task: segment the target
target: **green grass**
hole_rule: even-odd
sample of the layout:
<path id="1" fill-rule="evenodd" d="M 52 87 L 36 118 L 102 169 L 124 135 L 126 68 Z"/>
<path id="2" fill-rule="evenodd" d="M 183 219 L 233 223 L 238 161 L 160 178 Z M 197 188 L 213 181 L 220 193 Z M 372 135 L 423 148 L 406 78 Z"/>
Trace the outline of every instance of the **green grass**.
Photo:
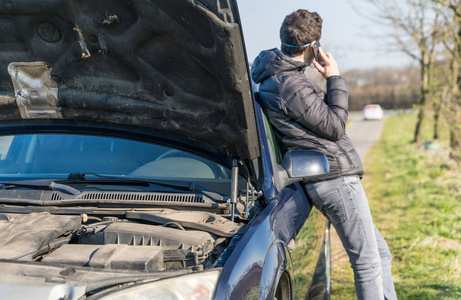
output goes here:
<path id="1" fill-rule="evenodd" d="M 321 213 L 317 210 L 313 209 L 305 223 L 296 238 L 296 248 L 291 253 L 294 270 L 294 279 L 295 283 L 294 290 L 294 299 L 304 299 L 306 293 L 309 287 L 311 278 L 313 277 L 315 268 L 318 260 L 321 247 L 322 246 L 320 242 L 323 233 L 324 219 Z"/>
<path id="2" fill-rule="evenodd" d="M 461 299 L 461 173 L 459 167 L 448 159 L 446 149 L 447 132 L 443 130 L 439 150 L 426 150 L 419 145 L 411 143 L 416 118 L 414 114 L 394 116 L 386 119 L 382 138 L 374 146 L 364 162 L 365 175 L 363 182 L 370 204 L 375 223 L 385 238 L 393 255 L 393 273 L 398 299 Z M 355 299 L 352 274 L 348 262 L 343 262 L 343 266 L 333 269 L 333 299 Z M 432 126 L 429 121 L 423 129 L 427 134 L 426 140 L 430 140 Z"/>

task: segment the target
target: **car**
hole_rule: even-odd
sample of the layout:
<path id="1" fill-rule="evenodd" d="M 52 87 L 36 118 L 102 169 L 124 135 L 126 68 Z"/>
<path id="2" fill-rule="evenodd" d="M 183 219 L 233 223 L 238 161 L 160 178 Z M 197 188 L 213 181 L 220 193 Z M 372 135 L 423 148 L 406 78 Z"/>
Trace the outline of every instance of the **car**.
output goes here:
<path id="1" fill-rule="evenodd" d="M 363 116 L 364 120 L 379 120 L 383 119 L 383 111 L 380 105 L 378 104 L 368 104 L 370 105 L 366 105 L 363 110 Z"/>
<path id="2" fill-rule="evenodd" d="M 126 1 L 33 1 L 6 3 L 0 33 L 2 44 L 0 59 L 0 292 L 0 299 L 295 299 L 296 284 L 303 286 L 302 297 L 327 299 L 330 291 L 329 222 L 308 201 L 302 187 L 302 181 L 319 179 L 330 171 L 324 154 L 304 150 L 285 151 L 255 98 L 251 85 L 236 1 L 191 1 L 134 0 Z M 298 233 L 305 236 L 305 246 L 293 244 Z M 303 260 L 293 262 L 291 255 L 301 249 Z"/>

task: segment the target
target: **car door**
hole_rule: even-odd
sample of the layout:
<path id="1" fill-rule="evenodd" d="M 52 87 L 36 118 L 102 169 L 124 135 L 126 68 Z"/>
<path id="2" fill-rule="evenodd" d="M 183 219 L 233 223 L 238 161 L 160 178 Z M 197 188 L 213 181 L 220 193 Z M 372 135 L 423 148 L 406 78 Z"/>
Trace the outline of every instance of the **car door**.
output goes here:
<path id="1" fill-rule="evenodd" d="M 330 259 L 324 255 L 330 250 L 325 248 L 324 240 L 329 228 L 329 222 L 310 202 L 307 198 L 302 187 L 302 183 L 295 183 L 278 190 L 275 185 L 265 185 L 263 191 L 268 201 L 278 201 L 273 219 L 273 227 L 277 236 L 289 245 L 291 258 L 293 262 L 292 287 L 294 299 L 305 298 L 305 294 L 310 294 L 309 298 L 314 298 L 318 294 L 324 294 L 326 286 L 313 292 L 314 285 L 319 286 L 317 277 L 324 277 L 329 290 L 329 266 L 320 266 Z M 284 150 L 275 132 L 261 108 L 257 104 L 258 125 L 263 127 L 261 140 L 262 147 L 267 149 L 262 153 L 267 156 L 265 160 L 266 176 L 277 177 L 276 164 L 282 164 Z M 277 182 L 272 177 L 271 182 Z M 317 278 L 313 279 L 315 274 Z"/>

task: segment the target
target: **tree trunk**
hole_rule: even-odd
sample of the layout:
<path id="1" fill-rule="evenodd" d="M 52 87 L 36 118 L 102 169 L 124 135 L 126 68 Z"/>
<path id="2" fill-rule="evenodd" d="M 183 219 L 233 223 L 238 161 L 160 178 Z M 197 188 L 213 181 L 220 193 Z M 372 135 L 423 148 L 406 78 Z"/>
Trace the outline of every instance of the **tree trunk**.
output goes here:
<path id="1" fill-rule="evenodd" d="M 440 112 L 441 110 L 440 105 L 436 105 L 434 113 L 434 126 L 433 139 L 436 140 L 439 138 L 439 124 Z"/>
<path id="2" fill-rule="evenodd" d="M 428 51 L 422 50 L 421 73 L 420 101 L 420 105 L 417 122 L 415 129 L 413 142 L 420 144 L 422 140 L 422 128 L 424 123 L 426 106 L 429 94 L 429 73 L 430 69 L 429 68 L 430 60 L 429 55 L 430 55 Z"/>
<path id="3" fill-rule="evenodd" d="M 450 96 L 449 92 L 449 88 L 448 86 L 444 86 L 441 92 L 437 94 L 437 98 L 433 100 L 434 106 L 434 126 L 433 139 L 436 140 L 439 138 L 439 134 L 440 128 L 439 130 L 440 117 L 442 113 L 442 107 L 447 104 L 451 102 L 449 98 Z"/>
<path id="4" fill-rule="evenodd" d="M 419 110 L 416 127 L 415 128 L 414 138 L 413 142 L 418 144 L 421 142 L 422 138 L 422 129 L 421 129 L 423 125 L 425 117 L 425 113 L 424 108 L 421 104 L 421 106 L 419 109 Z"/>
<path id="5" fill-rule="evenodd" d="M 452 58 L 451 66 L 450 66 L 453 78 L 451 95 L 452 94 L 451 100 L 449 106 L 449 120 L 448 120 L 450 128 L 450 157 L 456 161 L 461 166 L 461 133 L 460 122 L 461 117 L 460 113 L 461 105 L 461 90 L 460 86 L 461 78 L 460 69 L 461 63 L 460 64 L 461 56 L 461 45 L 457 45 L 457 57 Z M 458 31 L 458 32 L 461 38 L 461 31 Z"/>
<path id="6" fill-rule="evenodd" d="M 457 165 L 461 165 L 461 136 L 459 130 L 454 129 L 450 129 L 450 158 L 451 158 L 456 161 Z"/>
<path id="7" fill-rule="evenodd" d="M 457 33 L 459 37 L 458 42 L 455 46 L 456 52 L 455 52 L 457 57 L 452 58 L 452 70 L 454 77 L 456 81 L 453 84 L 451 107 L 451 119 L 449 120 L 450 124 L 450 157 L 456 161 L 461 166 L 461 130 L 460 126 L 461 116 L 459 111 L 461 108 L 461 86 L 460 88 L 461 80 L 461 45 L 459 42 L 461 38 L 461 12 L 459 9 L 459 1 L 457 7 L 455 11 L 455 19 L 457 20 L 458 28 Z"/>

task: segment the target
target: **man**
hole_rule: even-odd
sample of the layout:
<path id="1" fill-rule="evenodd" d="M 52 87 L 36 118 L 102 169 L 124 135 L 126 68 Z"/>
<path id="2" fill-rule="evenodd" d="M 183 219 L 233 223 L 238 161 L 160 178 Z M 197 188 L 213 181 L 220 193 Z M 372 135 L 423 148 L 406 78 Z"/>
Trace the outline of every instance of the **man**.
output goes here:
<path id="1" fill-rule="evenodd" d="M 280 30 L 281 50 L 273 49 L 261 52 L 254 62 L 252 69 L 252 77 L 255 83 L 259 83 L 259 93 L 261 104 L 267 113 L 271 123 L 281 135 L 284 146 L 289 150 L 302 149 L 318 151 L 326 155 L 330 165 L 330 174 L 319 181 L 303 183 L 305 191 L 315 206 L 327 216 L 336 230 L 349 257 L 354 273 L 356 290 L 358 299 L 397 299 L 391 273 L 391 254 L 385 241 L 373 223 L 367 199 L 360 181 L 363 171 L 360 159 L 353 145 L 345 133 L 345 127 L 348 115 L 348 94 L 345 80 L 340 75 L 336 61 L 331 54 L 325 54 L 320 47 L 318 56 L 323 64 L 315 60 L 313 47 L 321 38 L 322 18 L 316 13 L 311 13 L 306 10 L 298 10 L 285 18 Z M 317 84 L 306 77 L 304 70 L 311 62 L 327 81 L 327 90 L 326 95 Z"/>

